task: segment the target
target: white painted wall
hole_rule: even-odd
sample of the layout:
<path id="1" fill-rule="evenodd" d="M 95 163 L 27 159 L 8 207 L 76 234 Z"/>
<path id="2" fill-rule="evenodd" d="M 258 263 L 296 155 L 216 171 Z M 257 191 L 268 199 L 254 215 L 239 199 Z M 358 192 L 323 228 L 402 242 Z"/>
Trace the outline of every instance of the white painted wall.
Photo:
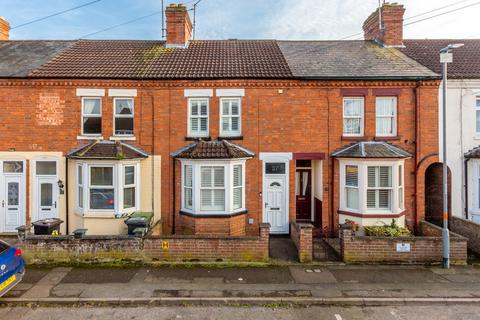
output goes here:
<path id="1" fill-rule="evenodd" d="M 448 80 L 447 101 L 447 163 L 451 171 L 452 177 L 452 215 L 459 217 L 465 217 L 465 190 L 464 153 L 480 145 L 480 134 L 476 134 L 476 123 L 475 102 L 476 96 L 480 96 L 480 79 L 475 80 Z M 480 207 L 478 203 L 478 187 L 478 180 L 473 180 L 473 175 L 475 167 L 473 161 L 470 161 L 468 169 L 469 177 L 468 189 L 469 207 L 469 218 L 475 212 L 474 203 L 479 208 L 476 211 L 480 215 Z M 439 148 L 441 161 L 443 161 L 443 153 L 442 136 L 443 132 L 442 123 L 443 118 L 442 109 L 442 84 L 439 90 Z"/>

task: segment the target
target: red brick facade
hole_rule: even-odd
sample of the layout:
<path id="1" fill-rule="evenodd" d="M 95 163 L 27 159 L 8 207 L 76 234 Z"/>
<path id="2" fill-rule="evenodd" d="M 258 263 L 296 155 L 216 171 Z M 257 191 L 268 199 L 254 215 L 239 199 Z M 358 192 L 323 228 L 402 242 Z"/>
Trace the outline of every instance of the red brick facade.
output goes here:
<path id="1" fill-rule="evenodd" d="M 339 201 L 339 164 L 329 156 L 335 150 L 352 142 L 350 138 L 342 137 L 342 88 L 365 88 L 365 135 L 361 140 L 375 140 L 375 94 L 380 94 L 373 89 L 394 89 L 398 94 L 398 136 L 388 140 L 392 143 L 415 155 L 405 161 L 405 213 L 408 226 L 412 228 L 424 217 L 425 170 L 432 163 L 438 161 L 438 81 L 298 81 L 248 80 L 226 81 L 163 81 L 11 80 L 1 80 L 0 85 L 0 111 L 2 138 L 0 142 L 0 151 L 57 151 L 66 153 L 83 142 L 76 140 L 81 131 L 81 98 L 76 96 L 75 89 L 80 88 L 136 88 L 138 92 L 135 102 L 135 144 L 150 154 L 161 155 L 162 219 L 169 227 L 173 226 L 174 215 L 178 231 L 189 233 L 194 229 L 196 234 L 211 234 L 256 235 L 262 222 L 262 163 L 257 156 L 263 152 L 324 153 L 326 158 L 323 162 L 322 183 L 323 193 L 321 217 L 324 235 L 331 235 L 337 229 Z M 224 221 L 201 219 L 193 223 L 192 218 L 179 215 L 181 190 L 180 166 L 177 160 L 174 182 L 171 153 L 192 142 L 187 140 L 187 100 L 183 90 L 191 88 L 245 88 L 245 95 L 242 99 L 242 139 L 233 142 L 255 152 L 255 158 L 246 161 L 246 207 L 248 213 Z M 102 135 L 106 140 L 112 135 L 112 116 L 113 97 L 104 96 L 103 101 Z M 219 98 L 214 94 L 210 99 L 210 137 L 215 140 L 219 135 Z M 290 161 L 289 197 L 290 221 L 295 219 L 295 161 Z M 31 215 L 31 208 L 27 208 L 27 218 Z M 44 109 L 52 111 L 45 114 Z"/>
<path id="2" fill-rule="evenodd" d="M 182 46 L 186 45 L 192 36 L 192 24 L 189 16 L 187 12 L 186 7 L 180 4 L 178 5 L 172 4 L 166 8 L 166 22 L 167 26 L 166 31 L 166 41 L 167 45 L 173 45 Z"/>

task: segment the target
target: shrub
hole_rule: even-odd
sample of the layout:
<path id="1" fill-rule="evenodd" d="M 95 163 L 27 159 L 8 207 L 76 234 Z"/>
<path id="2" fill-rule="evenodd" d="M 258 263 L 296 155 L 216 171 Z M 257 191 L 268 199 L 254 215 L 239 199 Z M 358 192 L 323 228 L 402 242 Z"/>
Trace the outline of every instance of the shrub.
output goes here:
<path id="1" fill-rule="evenodd" d="M 366 226 L 364 227 L 366 236 L 395 237 L 400 237 L 409 236 L 411 235 L 410 231 L 406 228 L 399 227 L 396 223 L 394 219 L 392 219 L 392 223 L 390 225 L 378 226 Z"/>

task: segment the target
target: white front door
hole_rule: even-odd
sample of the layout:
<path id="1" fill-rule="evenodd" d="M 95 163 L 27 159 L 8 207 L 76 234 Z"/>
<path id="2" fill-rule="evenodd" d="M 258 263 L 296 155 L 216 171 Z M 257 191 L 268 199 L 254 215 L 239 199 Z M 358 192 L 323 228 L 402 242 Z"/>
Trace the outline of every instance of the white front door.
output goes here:
<path id="1" fill-rule="evenodd" d="M 286 190 L 285 186 L 286 176 L 266 176 L 264 180 L 265 185 L 264 206 L 264 215 L 265 217 L 264 222 L 270 223 L 271 227 L 270 232 L 278 234 L 289 233 L 288 219 L 286 207 Z"/>
<path id="2" fill-rule="evenodd" d="M 0 197 L 1 201 L 0 214 L 1 221 L 0 226 L 0 232 L 16 232 L 16 228 L 24 224 L 25 213 L 23 206 L 23 199 L 25 190 L 21 176 L 15 176 L 4 175 L 0 178 L 1 182 L 0 188 L 2 191 Z"/>
<path id="3" fill-rule="evenodd" d="M 37 202 L 37 206 L 38 210 L 36 218 L 38 220 L 57 217 L 58 187 L 57 181 L 56 177 L 37 177 L 37 187 L 36 189 L 38 193 Z"/>

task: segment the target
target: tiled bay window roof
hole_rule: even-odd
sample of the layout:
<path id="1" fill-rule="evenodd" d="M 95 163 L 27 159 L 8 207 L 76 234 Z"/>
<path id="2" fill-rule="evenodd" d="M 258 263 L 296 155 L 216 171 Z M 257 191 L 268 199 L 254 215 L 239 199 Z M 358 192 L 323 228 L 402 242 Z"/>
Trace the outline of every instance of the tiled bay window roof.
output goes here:
<path id="1" fill-rule="evenodd" d="M 79 147 L 71 151 L 67 154 L 67 158 L 76 159 L 119 160 L 144 158 L 149 157 L 147 153 L 138 147 L 119 141 L 101 140 L 96 140 Z"/>
<path id="2" fill-rule="evenodd" d="M 398 147 L 386 142 L 380 141 L 366 141 L 364 142 L 357 142 L 341 148 L 337 150 L 332 153 L 332 157 L 341 158 L 408 158 L 412 156 L 410 153 Z"/>
<path id="3" fill-rule="evenodd" d="M 245 148 L 225 140 L 220 141 L 199 141 L 191 144 L 172 153 L 172 157 L 182 159 L 228 159 L 251 158 L 254 156 L 254 153 L 249 150 Z"/>
<path id="4" fill-rule="evenodd" d="M 467 159 L 476 159 L 480 158 L 480 146 L 477 147 L 472 149 L 465 153 L 464 156 Z"/>

